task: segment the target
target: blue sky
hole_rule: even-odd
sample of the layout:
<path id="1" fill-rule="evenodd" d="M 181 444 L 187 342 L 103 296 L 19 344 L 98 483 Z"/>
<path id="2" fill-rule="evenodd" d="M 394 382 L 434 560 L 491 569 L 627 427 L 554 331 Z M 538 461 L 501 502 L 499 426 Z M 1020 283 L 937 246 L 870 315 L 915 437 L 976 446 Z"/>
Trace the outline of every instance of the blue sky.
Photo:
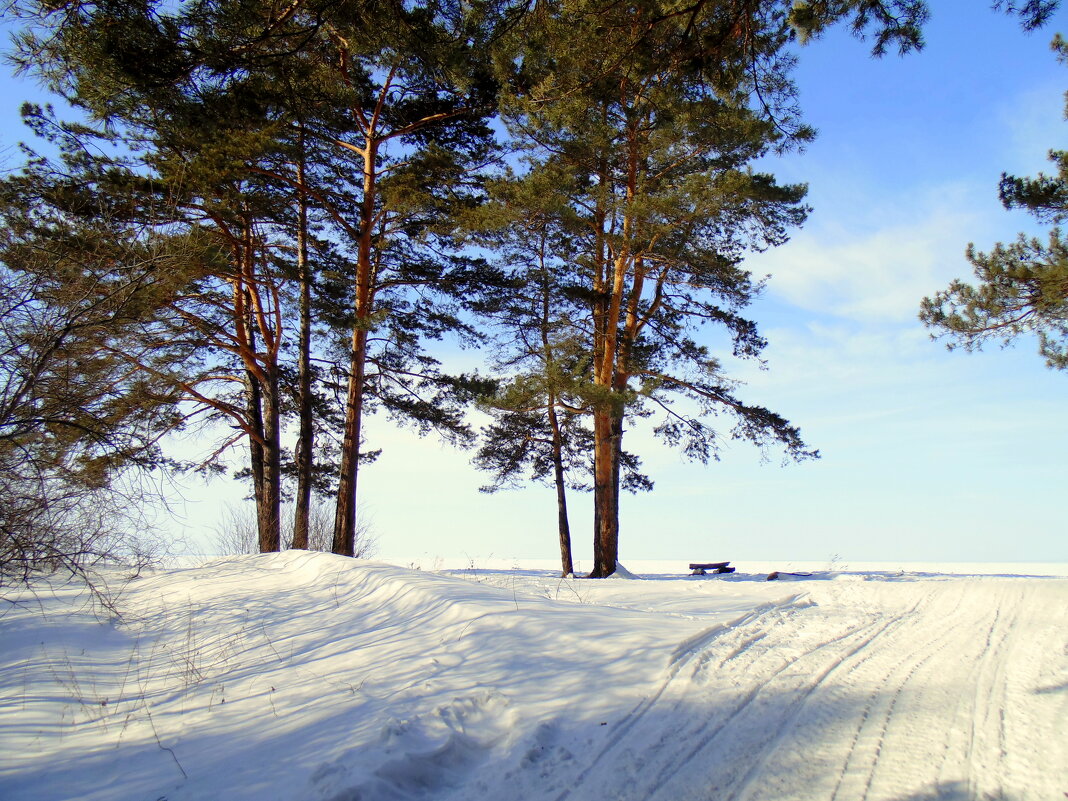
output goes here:
<path id="1" fill-rule="evenodd" d="M 805 153 L 766 162 L 781 181 L 808 182 L 813 215 L 787 245 L 749 261 L 755 274 L 773 276 L 752 312 L 769 341 L 767 372 L 742 363 L 730 369 L 748 382 L 741 395 L 786 415 L 822 453 L 821 460 L 780 467 L 777 457 L 763 465 L 754 449 L 732 443 L 711 466 L 688 463 L 638 429 L 628 433 L 628 448 L 638 451 L 656 484 L 654 492 L 622 500 L 621 559 L 825 560 L 836 554 L 846 561 L 1068 561 L 1068 525 L 1064 506 L 1068 481 L 1068 376 L 1046 369 L 1030 339 L 1008 349 L 948 353 L 916 320 L 920 299 L 970 271 L 962 252 L 969 241 L 984 249 L 1036 228 L 1025 213 L 1004 211 L 996 197 L 1001 172 L 1028 175 L 1047 168 L 1046 151 L 1065 145 L 1064 97 L 1068 69 L 1057 64 L 1047 44 L 1068 19 L 1063 9 L 1045 30 L 1028 35 L 1011 19 L 977 3 L 943 0 L 934 5 L 924 52 L 872 60 L 865 45 L 839 29 L 801 50 L 797 77 L 805 119 L 820 131 Z M 361 503 L 379 538 L 381 553 L 397 557 L 555 558 L 554 492 L 541 487 L 487 496 L 476 492 L 485 479 L 468 465 L 468 456 L 372 419 L 367 426 L 368 446 L 385 448 L 380 460 L 360 473 Z M 229 481 L 205 489 L 189 486 L 180 522 L 206 550 L 211 539 L 196 533 L 218 518 L 219 500 L 234 493 Z M 589 565 L 591 532 L 590 496 L 571 494 L 575 556 Z M 30 89 L 8 78 L 0 96 L 5 121 L 3 149 L 24 137 L 17 127 L 17 106 Z"/>

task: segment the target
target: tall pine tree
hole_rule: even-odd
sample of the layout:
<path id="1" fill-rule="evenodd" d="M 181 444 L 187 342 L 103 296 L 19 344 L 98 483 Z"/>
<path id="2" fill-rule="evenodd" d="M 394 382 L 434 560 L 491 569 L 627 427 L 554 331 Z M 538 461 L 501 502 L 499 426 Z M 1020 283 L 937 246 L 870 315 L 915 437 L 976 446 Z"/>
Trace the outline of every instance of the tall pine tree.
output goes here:
<path id="1" fill-rule="evenodd" d="M 585 307 L 573 325 L 582 332 L 591 367 L 584 405 L 593 421 L 595 531 L 593 576 L 611 575 L 618 559 L 618 508 L 625 420 L 630 415 L 660 410 L 657 433 L 701 461 L 714 456 L 719 435 L 706 416 L 723 411 L 736 417 L 733 435 L 764 445 L 780 443 L 796 458 L 808 455 L 796 429 L 778 415 L 739 400 L 716 358 L 689 334 L 694 327 L 710 324 L 726 328 L 736 356 L 757 357 L 764 344 L 753 323 L 739 313 L 759 289 L 741 263 L 743 253 L 783 242 L 788 229 L 804 220 L 803 187 L 779 187 L 770 176 L 754 172 L 748 165 L 770 149 L 805 140 L 810 133 L 795 121 L 782 49 L 791 32 L 784 11 L 737 3 L 702 5 L 684 12 L 660 2 L 644 2 L 621 7 L 588 2 L 548 7 L 531 17 L 505 113 L 514 135 L 522 139 L 534 164 L 522 181 L 538 181 L 543 170 L 569 177 L 557 186 L 569 210 L 558 221 L 577 242 L 567 279 Z M 678 407 L 671 396 L 686 398 L 686 406 Z"/>

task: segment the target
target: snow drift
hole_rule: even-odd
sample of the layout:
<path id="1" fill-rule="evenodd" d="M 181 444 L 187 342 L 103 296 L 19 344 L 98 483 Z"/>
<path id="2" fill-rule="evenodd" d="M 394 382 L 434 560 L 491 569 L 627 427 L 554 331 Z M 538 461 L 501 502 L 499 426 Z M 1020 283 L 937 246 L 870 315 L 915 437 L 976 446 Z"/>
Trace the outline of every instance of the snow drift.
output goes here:
<path id="1" fill-rule="evenodd" d="M 0 625 L 0 798 L 15 799 L 257 799 L 355 801 L 418 799 L 820 799 L 1052 799 L 1068 791 L 1068 753 L 1062 725 L 1068 717 L 1068 580 L 1052 578 L 860 575 L 849 581 L 763 582 L 764 575 L 609 582 L 558 579 L 543 571 L 456 571 L 439 574 L 318 554 L 292 552 L 221 560 L 200 567 L 158 572 L 130 583 L 120 601 L 121 621 L 102 614 L 76 585 L 55 584 L 5 600 Z"/>

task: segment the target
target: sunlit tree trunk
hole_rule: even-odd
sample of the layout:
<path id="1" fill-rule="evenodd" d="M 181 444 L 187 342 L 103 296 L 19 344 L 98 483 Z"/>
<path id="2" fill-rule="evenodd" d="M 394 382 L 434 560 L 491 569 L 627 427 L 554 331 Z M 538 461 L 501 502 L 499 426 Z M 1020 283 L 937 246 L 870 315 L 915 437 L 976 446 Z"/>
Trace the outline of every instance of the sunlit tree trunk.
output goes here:
<path id="1" fill-rule="evenodd" d="M 364 168 L 363 201 L 361 211 L 361 234 L 359 242 L 355 284 L 354 311 L 355 320 L 351 343 L 346 409 L 332 551 L 337 554 L 354 556 L 356 517 L 356 495 L 362 422 L 363 394 L 367 354 L 367 337 L 370 324 L 373 294 L 372 233 L 376 199 L 376 162 L 378 145 L 371 127 L 363 148 Z"/>
<path id="2" fill-rule="evenodd" d="M 312 278 L 308 255 L 308 218 L 307 197 L 301 188 L 297 195 L 298 210 L 297 251 L 298 280 L 300 289 L 299 309 L 300 321 L 298 364 L 298 402 L 299 428 L 296 452 L 296 489 L 292 548 L 303 549 L 308 548 L 310 506 L 314 445 L 314 427 L 312 403 L 310 354 L 311 348 L 311 288 Z M 297 181 L 302 189 L 305 185 L 305 163 L 303 128 L 299 140 L 299 158 L 297 166 Z"/>

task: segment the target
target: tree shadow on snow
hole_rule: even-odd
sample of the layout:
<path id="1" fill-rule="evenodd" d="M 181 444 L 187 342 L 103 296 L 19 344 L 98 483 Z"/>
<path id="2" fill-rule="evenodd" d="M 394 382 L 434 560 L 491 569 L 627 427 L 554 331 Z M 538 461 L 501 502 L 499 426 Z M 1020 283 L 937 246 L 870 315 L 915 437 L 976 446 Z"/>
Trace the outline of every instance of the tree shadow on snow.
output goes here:
<path id="1" fill-rule="evenodd" d="M 994 796 L 986 794 L 981 796 L 976 792 L 969 788 L 965 782 L 953 781 L 949 782 L 940 782 L 918 793 L 895 798 L 894 801 L 1015 801 L 1016 796 L 1005 794 Z"/>
<path id="2" fill-rule="evenodd" d="M 10 783 L 0 776 L 0 798 L 41 801 L 86 797 L 123 801 L 164 798 L 175 801 L 225 797 L 228 801 L 451 801 L 505 798 L 515 801 L 703 801 L 739 797 L 780 801 L 798 801 L 835 795 L 851 755 L 838 735 L 862 719 L 873 703 L 872 696 L 838 693 L 832 698 L 805 698 L 771 692 L 705 702 L 658 703 L 650 693 L 628 705 L 594 714 L 579 709 L 544 719 L 506 715 L 484 727 L 466 725 L 483 705 L 501 702 L 471 687 L 470 703 L 431 708 L 410 696 L 384 716 L 371 705 L 341 703 L 338 712 L 305 722 L 265 712 L 260 725 L 166 734 L 158 741 L 130 742 L 89 752 L 69 753 L 61 764 L 37 764 Z M 892 801 L 980 801 L 964 782 L 939 782 Z M 879 770 L 880 755 L 872 754 L 875 761 L 858 772 L 888 781 L 896 778 Z M 370 717 L 377 722 L 353 741 L 352 736 Z M 917 780 L 938 766 L 916 764 Z M 1013 801 L 1015 796 L 1005 795 L 981 801 Z M 853 797 L 843 784 L 839 797 Z"/>
<path id="3" fill-rule="evenodd" d="M 1064 682 L 1057 685 L 1052 685 L 1036 688 L 1033 692 L 1037 695 L 1043 695 L 1064 692 L 1068 692 L 1068 682 Z"/>

